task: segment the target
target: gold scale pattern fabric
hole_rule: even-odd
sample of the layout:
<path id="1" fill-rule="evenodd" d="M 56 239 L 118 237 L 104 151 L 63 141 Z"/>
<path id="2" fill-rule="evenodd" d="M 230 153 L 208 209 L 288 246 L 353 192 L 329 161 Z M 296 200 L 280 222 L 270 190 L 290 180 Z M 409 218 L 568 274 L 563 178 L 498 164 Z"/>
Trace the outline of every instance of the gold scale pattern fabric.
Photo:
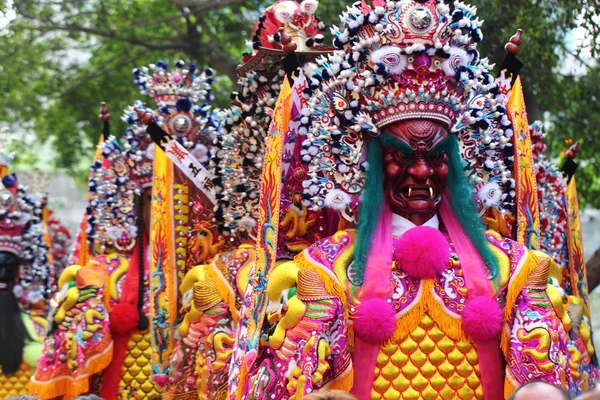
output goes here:
<path id="1" fill-rule="evenodd" d="M 23 395 L 27 395 L 30 378 L 33 372 L 25 363 L 22 363 L 20 369 L 15 374 L 7 375 L 3 375 L 0 368 L 0 399 L 4 399 L 10 396 Z"/>
<path id="2" fill-rule="evenodd" d="M 447 336 L 439 327 L 429 315 L 425 314 L 417 327 L 400 343 L 395 343 L 391 340 L 382 346 L 377 358 L 374 383 L 371 395 L 371 400 L 380 399 L 390 400 L 394 399 L 413 400 L 423 399 L 427 400 L 444 399 L 483 399 L 483 391 L 480 379 L 478 360 L 474 345 L 466 340 L 455 341 Z"/>
<path id="3" fill-rule="evenodd" d="M 152 355 L 151 344 L 151 335 L 148 330 L 144 332 L 136 332 L 131 335 L 128 344 L 128 352 L 124 362 L 123 373 L 119 386 L 119 395 L 123 399 L 147 400 L 156 396 L 160 396 L 160 392 L 156 386 L 151 382 L 151 359 Z"/>

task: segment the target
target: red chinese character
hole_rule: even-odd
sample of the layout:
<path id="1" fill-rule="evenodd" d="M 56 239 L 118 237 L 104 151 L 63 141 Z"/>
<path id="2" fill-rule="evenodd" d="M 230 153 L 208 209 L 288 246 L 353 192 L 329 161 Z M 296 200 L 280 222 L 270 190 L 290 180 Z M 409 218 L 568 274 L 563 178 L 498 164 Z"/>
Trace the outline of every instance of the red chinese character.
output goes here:
<path id="1" fill-rule="evenodd" d="M 186 156 L 182 149 L 178 148 L 174 143 L 170 148 L 167 149 L 167 152 L 173 154 L 180 164 L 182 161 Z"/>

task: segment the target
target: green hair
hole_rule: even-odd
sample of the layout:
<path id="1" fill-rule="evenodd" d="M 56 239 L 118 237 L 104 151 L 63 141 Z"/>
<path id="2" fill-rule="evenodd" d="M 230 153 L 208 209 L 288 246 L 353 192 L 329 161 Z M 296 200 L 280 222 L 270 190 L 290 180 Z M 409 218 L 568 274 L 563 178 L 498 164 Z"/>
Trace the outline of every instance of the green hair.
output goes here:
<path id="1" fill-rule="evenodd" d="M 477 207 L 474 201 L 472 188 L 465 174 L 456 136 L 451 135 L 436 147 L 436 150 L 443 151 L 447 154 L 449 171 L 447 184 L 451 197 L 452 208 L 465 233 L 469 238 L 488 267 L 492 279 L 498 275 L 499 271 L 498 261 L 491 250 L 488 242 L 485 237 L 485 228 L 477 212 Z"/>
<path id="2" fill-rule="evenodd" d="M 354 261 L 354 267 L 356 271 L 356 284 L 359 285 L 363 282 L 367 256 L 371 242 L 371 238 L 378 224 L 380 213 L 382 212 L 384 200 L 383 179 L 383 151 L 376 137 L 367 143 L 368 147 L 368 170 L 366 176 L 366 181 L 363 191 L 363 195 L 360 207 L 358 234 L 356 242 Z"/>
<path id="3" fill-rule="evenodd" d="M 357 284 L 361 284 L 364 277 L 364 272 L 372 235 L 376 228 L 383 208 L 384 197 L 383 182 L 383 155 L 382 146 L 390 147 L 407 154 L 413 151 L 410 146 L 394 137 L 384 133 L 379 138 L 371 139 L 368 143 L 368 161 L 369 165 L 360 210 L 358 232 L 356 243 L 354 261 L 355 273 Z M 472 189 L 464 172 L 456 136 L 451 135 L 433 148 L 434 153 L 444 152 L 447 154 L 449 171 L 448 178 L 448 187 L 451 197 L 452 208 L 465 233 L 469 238 L 490 270 L 492 277 L 496 277 L 499 270 L 497 259 L 493 254 L 484 235 L 485 231 L 473 199 Z"/>

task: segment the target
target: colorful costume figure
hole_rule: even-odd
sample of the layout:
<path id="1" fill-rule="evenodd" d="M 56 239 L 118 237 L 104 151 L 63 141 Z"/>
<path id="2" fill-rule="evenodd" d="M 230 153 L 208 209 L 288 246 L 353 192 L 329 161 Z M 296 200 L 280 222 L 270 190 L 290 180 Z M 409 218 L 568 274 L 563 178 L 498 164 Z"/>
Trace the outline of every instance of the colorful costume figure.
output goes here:
<path id="1" fill-rule="evenodd" d="M 573 393 L 578 395 L 588 390 L 591 379 L 597 372 L 597 367 L 594 362 L 595 352 L 592 341 L 589 302 L 585 273 L 585 265 L 581 257 L 581 237 L 578 205 L 575 184 L 573 177 L 574 171 L 564 171 L 571 165 L 576 168 L 574 160 L 577 150 L 577 143 L 567 152 L 565 165 L 561 171 L 544 154 L 546 146 L 541 122 L 537 121 L 530 128 L 534 151 L 538 196 L 540 200 L 541 242 L 541 249 L 552 256 L 556 263 L 557 268 L 550 271 L 548 291 L 556 308 L 563 310 L 562 318 L 567 329 L 567 336 L 563 338 L 570 355 L 568 366 L 568 389 Z"/>
<path id="2" fill-rule="evenodd" d="M 88 260 L 84 266 L 73 265 L 65 269 L 59 280 L 58 308 L 53 318 L 53 328 L 45 343 L 45 351 L 32 382 L 31 393 L 42 398 L 62 397 L 67 399 L 88 392 L 98 393 L 106 398 L 132 398 L 144 399 L 159 394 L 150 380 L 151 371 L 150 364 L 151 352 L 148 328 L 147 279 L 148 266 L 147 235 L 144 226 L 144 192 L 152 183 L 152 167 L 138 159 L 146 149 L 143 142 L 131 140 L 132 130 L 128 129 L 125 135 L 129 142 L 124 152 L 115 138 L 106 134 L 106 139 L 101 143 L 99 156 L 92 167 L 89 182 L 89 198 L 84 232 L 79 238 L 85 238 L 85 246 L 79 245 L 79 260 Z"/>
<path id="3" fill-rule="evenodd" d="M 148 146 L 154 159 L 151 210 L 152 217 L 149 223 L 150 268 L 149 273 L 152 358 L 151 364 L 153 380 L 161 390 L 165 390 L 168 383 L 167 375 L 170 356 L 175 346 L 174 327 L 178 318 L 179 304 L 176 295 L 179 281 L 190 267 L 207 261 L 229 244 L 217 229 L 214 219 L 214 197 L 212 175 L 208 172 L 213 154 L 213 140 L 219 126 L 211 111 L 213 72 L 209 68 L 199 74 L 196 66 L 179 61 L 172 70 L 163 62 L 134 70 L 134 80 L 143 94 L 153 97 L 156 104 L 156 109 L 143 108 L 139 103 L 130 113 L 127 119 L 136 122 L 135 135 L 144 141 L 155 142 Z"/>
<path id="4" fill-rule="evenodd" d="M 298 399 L 321 387 L 351 390 L 360 399 L 505 398 L 526 381 L 537 379 L 564 386 L 573 381 L 583 389 L 595 379 L 566 367 L 578 359 L 565 342 L 571 328 L 561 302 L 556 303 L 547 284 L 550 271 L 557 268 L 552 258 L 492 231 L 484 232 L 478 214 L 521 215 L 512 170 L 515 154 L 513 128 L 518 122 L 509 120 L 487 60 L 480 59 L 475 46 L 482 38 L 474 8 L 462 3 L 431 0 L 374 1 L 371 7 L 364 1 L 348 8 L 342 17 L 343 28 L 333 28 L 337 53 L 318 61 L 319 67 L 294 80 L 294 88 L 284 87 L 278 105 L 285 109 L 293 93 L 304 93 L 299 132 L 305 132 L 302 161 L 308 165 L 302 204 L 312 211 L 328 207 L 349 211 L 360 200 L 358 230 L 343 230 L 308 247 L 291 262 L 276 265 L 258 257 L 244 300 L 233 358 L 242 364 L 230 371 L 230 397 L 250 399 Z M 527 232 L 527 223 L 518 232 Z"/>
<path id="5" fill-rule="evenodd" d="M 52 267 L 48 261 L 48 249 L 45 245 L 41 221 L 42 217 L 42 208 L 40 203 L 32 196 L 27 193 L 27 188 L 20 186 L 15 174 L 7 174 L 7 158 L 3 157 L 0 166 L 0 344 L 0 397 L 5 398 L 9 396 L 27 394 L 29 379 L 36 367 L 42 348 L 38 335 L 43 333 L 46 317 L 49 310 L 49 301 L 52 291 Z"/>
<path id="6" fill-rule="evenodd" d="M 234 335 L 240 296 L 244 293 L 251 265 L 255 261 L 251 244 L 256 236 L 256 222 L 254 212 L 257 208 L 261 169 L 264 156 L 264 140 L 271 117 L 272 107 L 283 75 L 277 74 L 268 78 L 249 72 L 243 80 L 240 92 L 235 94 L 235 102 L 240 106 L 220 112 L 217 116 L 221 126 L 211 148 L 213 154 L 209 168 L 212 173 L 217 202 L 214 218 L 221 223 L 213 231 L 215 235 L 223 236 L 226 241 L 218 252 L 203 259 L 199 265 L 188 260 L 185 275 L 180 284 L 182 322 L 176 329 L 181 339 L 177 340 L 174 353 L 170 357 L 170 374 L 168 387 L 162 397 L 178 399 L 201 399 L 223 398 L 227 392 L 227 380 L 231 350 L 235 339 Z M 198 201 L 196 207 L 210 207 Z M 196 240 L 204 239 L 200 234 Z"/>
<path id="7" fill-rule="evenodd" d="M 177 329 L 181 339 L 176 342 L 175 349 L 170 358 L 170 375 L 168 388 L 162 396 L 168 398 L 195 398 L 207 399 L 227 397 L 227 381 L 240 304 L 255 257 L 251 244 L 256 240 L 257 216 L 262 168 L 265 156 L 265 145 L 277 93 L 284 75 L 275 60 L 279 61 L 288 54 L 281 49 L 293 43 L 298 47 L 312 47 L 304 56 L 315 57 L 327 48 L 306 39 L 311 33 L 305 32 L 294 43 L 285 31 L 293 23 L 298 34 L 298 26 L 323 25 L 316 22 L 314 15 L 317 3 L 306 1 L 299 6 L 295 3 L 286 1 L 269 8 L 257 23 L 251 49 L 244 59 L 245 64 L 239 68 L 240 78 L 240 90 L 232 95 L 234 107 L 216 114 L 221 127 L 215 134 L 211 149 L 213 155 L 208 169 L 213 177 L 216 204 L 214 218 L 217 222 L 218 234 L 228 240 L 216 255 L 211 254 L 201 265 L 195 266 L 188 261 L 187 272 L 180 285 L 180 293 L 183 321 Z M 308 216 L 301 206 L 290 211 L 285 223 L 290 232 L 288 242 L 306 236 L 315 230 L 308 230 L 314 224 L 303 222 Z M 295 143 L 291 141 L 291 148 L 295 149 Z M 315 241 L 311 235 L 307 240 Z"/>

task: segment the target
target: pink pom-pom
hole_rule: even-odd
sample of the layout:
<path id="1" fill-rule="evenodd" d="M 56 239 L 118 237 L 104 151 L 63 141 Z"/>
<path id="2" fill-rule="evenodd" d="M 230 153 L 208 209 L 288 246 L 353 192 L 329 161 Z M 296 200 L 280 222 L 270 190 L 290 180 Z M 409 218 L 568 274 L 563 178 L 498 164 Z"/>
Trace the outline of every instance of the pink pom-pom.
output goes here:
<path id="1" fill-rule="evenodd" d="M 397 264 L 400 269 L 405 272 L 408 276 L 419 279 L 433 278 L 445 270 L 450 256 L 450 252 L 449 245 L 444 235 L 437 229 L 425 226 L 420 226 L 407 230 L 398 241 L 394 256 Z"/>
<path id="2" fill-rule="evenodd" d="M 355 334 L 364 341 L 372 343 L 381 343 L 391 337 L 395 330 L 396 322 L 396 313 L 392 306 L 384 300 L 377 298 L 373 298 L 362 301 L 356 313 L 356 318 L 353 323 Z"/>
<path id="3" fill-rule="evenodd" d="M 500 334 L 503 320 L 503 312 L 496 300 L 493 298 L 483 296 L 479 296 L 469 300 L 464 309 L 461 316 L 464 331 L 476 341 L 486 341 L 496 337 Z"/>

